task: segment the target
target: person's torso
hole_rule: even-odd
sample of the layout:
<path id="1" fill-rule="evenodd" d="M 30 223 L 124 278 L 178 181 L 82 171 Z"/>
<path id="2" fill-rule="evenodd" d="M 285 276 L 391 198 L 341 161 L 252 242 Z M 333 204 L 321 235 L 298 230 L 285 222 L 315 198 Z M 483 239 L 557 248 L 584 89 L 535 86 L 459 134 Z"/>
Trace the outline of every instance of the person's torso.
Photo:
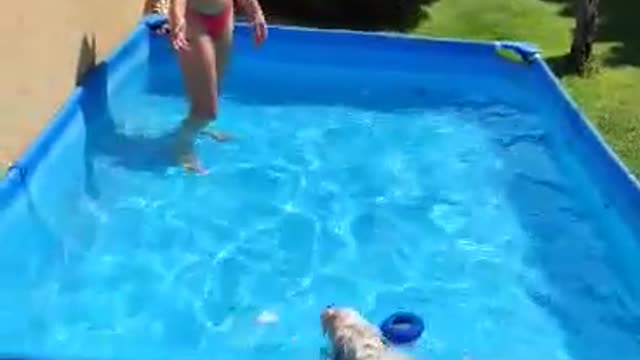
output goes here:
<path id="1" fill-rule="evenodd" d="M 224 10 L 227 6 L 231 6 L 233 0 L 187 0 L 187 7 L 191 10 L 206 14 L 217 14 Z"/>

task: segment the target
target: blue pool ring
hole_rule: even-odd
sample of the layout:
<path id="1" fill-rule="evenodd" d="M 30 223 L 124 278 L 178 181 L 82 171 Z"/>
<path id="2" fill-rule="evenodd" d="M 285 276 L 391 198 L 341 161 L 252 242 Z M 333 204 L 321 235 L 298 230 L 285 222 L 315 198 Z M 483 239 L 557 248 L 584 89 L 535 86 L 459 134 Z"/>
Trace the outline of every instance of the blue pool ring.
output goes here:
<path id="1" fill-rule="evenodd" d="M 380 326 L 381 331 L 386 340 L 393 344 L 400 345 L 415 342 L 422 334 L 424 330 L 424 321 L 418 316 L 408 312 L 397 312 L 388 317 Z"/>

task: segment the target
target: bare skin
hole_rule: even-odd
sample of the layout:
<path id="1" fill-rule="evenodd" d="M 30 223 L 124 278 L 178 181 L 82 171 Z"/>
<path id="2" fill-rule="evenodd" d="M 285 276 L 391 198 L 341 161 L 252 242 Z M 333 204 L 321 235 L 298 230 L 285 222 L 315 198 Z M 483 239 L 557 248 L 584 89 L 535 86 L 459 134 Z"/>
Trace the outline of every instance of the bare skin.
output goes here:
<path id="1" fill-rule="evenodd" d="M 229 60 L 233 36 L 233 20 L 228 22 L 226 28 L 215 37 L 208 33 L 196 14 L 218 14 L 227 6 L 232 6 L 231 0 L 171 0 L 170 15 L 171 32 L 173 46 L 177 50 L 186 90 L 190 103 L 190 111 L 178 132 L 176 146 L 177 156 L 182 166 L 189 171 L 204 172 L 194 153 L 193 145 L 195 136 L 201 131 L 219 141 L 227 140 L 228 136 L 218 132 L 204 130 L 215 119 L 218 113 L 218 98 L 220 83 Z M 266 27 L 264 17 L 257 0 L 239 0 L 238 2 L 247 13 L 254 24 L 254 33 L 257 45 L 263 42 L 266 37 Z"/>
<path id="2" fill-rule="evenodd" d="M 170 0 L 145 0 L 143 8 L 143 15 L 156 14 L 163 15 L 167 16 L 169 12 L 169 6 Z M 161 27 L 155 30 L 156 34 L 161 35 L 169 34 L 170 28 L 168 24 L 163 24 Z"/>

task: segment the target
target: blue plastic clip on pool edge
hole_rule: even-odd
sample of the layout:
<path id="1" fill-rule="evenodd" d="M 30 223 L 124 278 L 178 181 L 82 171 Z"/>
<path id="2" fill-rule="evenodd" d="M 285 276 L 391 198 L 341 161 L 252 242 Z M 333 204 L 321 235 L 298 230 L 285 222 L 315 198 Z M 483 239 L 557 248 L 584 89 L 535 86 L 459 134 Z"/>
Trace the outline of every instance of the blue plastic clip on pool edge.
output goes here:
<path id="1" fill-rule="evenodd" d="M 18 162 L 13 162 L 11 163 L 10 163 L 7 169 L 5 177 L 6 179 L 10 179 L 14 178 L 18 180 L 21 184 L 25 183 L 27 179 L 27 169 Z"/>
<path id="2" fill-rule="evenodd" d="M 539 56 L 540 52 L 538 48 L 534 45 L 520 42 L 503 41 L 499 41 L 495 43 L 496 48 L 496 52 L 501 56 L 509 60 L 531 64 Z"/>
<path id="3" fill-rule="evenodd" d="M 152 30 L 156 30 L 158 29 L 168 22 L 168 20 L 165 16 L 158 14 L 150 14 L 143 17 L 143 22 L 148 28 Z"/>

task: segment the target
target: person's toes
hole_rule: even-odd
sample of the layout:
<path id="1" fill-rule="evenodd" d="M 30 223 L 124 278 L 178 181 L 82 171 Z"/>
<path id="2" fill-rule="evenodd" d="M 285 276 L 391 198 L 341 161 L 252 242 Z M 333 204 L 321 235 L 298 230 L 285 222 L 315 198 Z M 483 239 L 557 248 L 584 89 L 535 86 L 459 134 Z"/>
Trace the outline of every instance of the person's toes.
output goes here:
<path id="1" fill-rule="evenodd" d="M 188 172 L 190 172 L 202 175 L 207 174 L 208 172 L 205 168 L 201 166 L 201 164 L 194 159 L 190 159 L 192 160 L 184 161 L 182 163 L 182 167 Z"/>
<path id="2" fill-rule="evenodd" d="M 231 140 L 231 136 L 227 134 L 221 132 L 215 131 L 205 131 L 204 133 L 209 136 L 216 141 L 220 142 L 224 142 L 230 140 Z"/>

